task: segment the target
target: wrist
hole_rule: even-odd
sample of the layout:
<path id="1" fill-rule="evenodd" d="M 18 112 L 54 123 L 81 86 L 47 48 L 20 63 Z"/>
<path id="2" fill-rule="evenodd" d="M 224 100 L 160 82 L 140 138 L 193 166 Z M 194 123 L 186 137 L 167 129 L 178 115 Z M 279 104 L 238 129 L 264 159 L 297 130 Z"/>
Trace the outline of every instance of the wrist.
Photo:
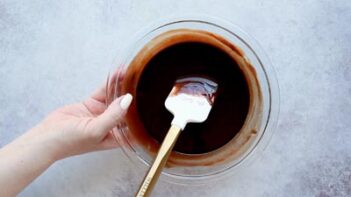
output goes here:
<path id="1" fill-rule="evenodd" d="M 51 135 L 50 137 L 50 133 L 43 130 L 39 127 L 34 127 L 19 138 L 15 141 L 12 144 L 18 148 L 25 148 L 27 153 L 31 155 L 33 155 L 39 160 L 49 165 L 53 164 L 56 161 L 60 159 L 60 153 L 58 147 L 58 141 L 57 143 Z"/>

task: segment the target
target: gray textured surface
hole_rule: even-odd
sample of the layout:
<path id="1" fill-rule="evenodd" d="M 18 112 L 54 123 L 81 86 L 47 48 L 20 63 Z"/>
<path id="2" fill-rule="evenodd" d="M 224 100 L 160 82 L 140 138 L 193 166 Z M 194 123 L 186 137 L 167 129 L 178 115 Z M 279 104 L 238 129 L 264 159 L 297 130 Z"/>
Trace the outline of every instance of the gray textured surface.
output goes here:
<path id="1" fill-rule="evenodd" d="M 39 121 L 50 111 L 64 104 L 81 100 L 104 81 L 115 57 L 122 50 L 133 33 L 153 21 L 166 16 L 187 13 L 201 13 L 222 17 L 239 25 L 257 39 L 270 57 L 276 69 L 280 85 L 281 99 L 281 110 L 278 127 L 268 147 L 261 158 L 238 174 L 229 179 L 217 182 L 210 186 L 187 187 L 162 183 L 155 188 L 154 196 L 325 196 L 351 196 L 351 38 L 351 0 L 317 0 L 295 1 L 280 0 L 262 1 L 257 0 L 235 1 L 191 1 L 112 1 L 46 1 L 36 0 L 28 1 L 0 0 L 0 146 L 4 145 L 25 131 Z M 120 150 L 85 155 L 60 161 L 54 165 L 23 192 L 20 196 L 131 196 L 137 186 L 138 178 L 133 172 L 133 167 Z"/>

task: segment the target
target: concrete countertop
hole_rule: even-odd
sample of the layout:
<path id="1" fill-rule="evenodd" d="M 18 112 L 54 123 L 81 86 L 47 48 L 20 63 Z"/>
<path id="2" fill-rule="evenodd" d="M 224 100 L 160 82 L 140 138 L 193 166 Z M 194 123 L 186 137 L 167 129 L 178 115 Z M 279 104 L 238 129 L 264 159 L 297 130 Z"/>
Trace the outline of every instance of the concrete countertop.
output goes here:
<path id="1" fill-rule="evenodd" d="M 264 154 L 252 164 L 234 176 L 206 186 L 189 187 L 160 182 L 154 192 L 154 196 L 243 196 L 247 197 L 274 196 L 298 197 L 303 196 L 351 196 L 351 24 L 351 1 L 347 0 L 334 1 L 330 0 L 284 1 L 279 0 L 263 1 L 254 0 L 238 1 L 188 1 L 184 0 L 172 1 L 116 1 L 112 0 L 100 1 L 40 1 L 0 0 L 0 146 L 5 145 L 40 121 L 44 116 L 57 107 L 84 99 L 98 86 L 104 82 L 115 58 L 128 44 L 125 40 L 147 24 L 164 17 L 186 14 L 206 14 L 224 18 L 240 26 L 258 41 L 271 59 L 276 71 L 280 87 L 281 106 L 278 126 Z M 132 196 L 139 181 L 138 175 L 134 173 L 133 166 L 120 149 L 78 156 L 57 162 L 19 195 L 22 196 Z"/>

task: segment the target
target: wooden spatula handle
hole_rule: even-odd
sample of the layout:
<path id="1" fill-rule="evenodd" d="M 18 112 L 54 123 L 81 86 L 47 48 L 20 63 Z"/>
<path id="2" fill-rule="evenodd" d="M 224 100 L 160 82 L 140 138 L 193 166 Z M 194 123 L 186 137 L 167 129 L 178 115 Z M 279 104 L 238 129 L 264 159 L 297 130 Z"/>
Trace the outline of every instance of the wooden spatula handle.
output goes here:
<path id="1" fill-rule="evenodd" d="M 149 196 L 157 181 L 162 171 L 163 167 L 164 167 L 171 152 L 176 142 L 181 130 L 179 127 L 172 125 L 169 130 L 163 142 L 153 163 L 146 176 L 145 177 L 143 182 L 137 194 L 136 193 L 136 197 L 147 197 Z"/>

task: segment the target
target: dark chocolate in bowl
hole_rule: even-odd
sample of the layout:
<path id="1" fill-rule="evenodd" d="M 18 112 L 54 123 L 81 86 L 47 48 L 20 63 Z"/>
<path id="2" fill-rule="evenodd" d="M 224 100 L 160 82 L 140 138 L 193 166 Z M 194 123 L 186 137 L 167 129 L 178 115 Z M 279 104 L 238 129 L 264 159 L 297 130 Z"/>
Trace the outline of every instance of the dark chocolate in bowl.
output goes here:
<path id="1" fill-rule="evenodd" d="M 164 108 L 164 102 L 173 86 L 176 79 L 183 76 L 192 75 L 206 76 L 214 79 L 218 84 L 218 96 L 207 121 L 201 124 L 189 124 L 181 134 L 169 159 L 168 166 L 201 166 L 214 165 L 229 161 L 241 156 L 250 146 L 257 136 L 257 132 L 261 122 L 262 100 L 261 92 L 254 68 L 249 63 L 240 49 L 219 36 L 205 31 L 185 29 L 179 29 L 166 32 L 154 38 L 138 53 L 128 67 L 124 75 L 123 80 L 119 82 L 119 90 L 121 94 L 131 92 L 135 99 L 125 119 L 127 125 L 130 131 L 127 137 L 153 155 L 157 152 L 159 145 L 163 140 L 173 116 Z"/>

